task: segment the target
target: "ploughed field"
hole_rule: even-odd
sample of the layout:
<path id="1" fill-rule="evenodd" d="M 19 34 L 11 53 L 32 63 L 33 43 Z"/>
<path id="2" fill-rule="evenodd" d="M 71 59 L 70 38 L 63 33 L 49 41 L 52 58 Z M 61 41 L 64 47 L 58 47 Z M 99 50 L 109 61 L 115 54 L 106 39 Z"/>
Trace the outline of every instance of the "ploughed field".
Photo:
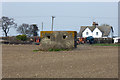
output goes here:
<path id="1" fill-rule="evenodd" d="M 118 76 L 118 47 L 106 46 L 97 46 L 83 45 L 79 45 L 78 48 L 70 51 L 66 51 L 50 52 L 45 51 L 47 52 L 40 51 L 36 52 L 32 51 L 38 49 L 39 45 L 3 45 L 2 48 L 2 71 L 2 77 L 5 78 L 117 78 Z"/>

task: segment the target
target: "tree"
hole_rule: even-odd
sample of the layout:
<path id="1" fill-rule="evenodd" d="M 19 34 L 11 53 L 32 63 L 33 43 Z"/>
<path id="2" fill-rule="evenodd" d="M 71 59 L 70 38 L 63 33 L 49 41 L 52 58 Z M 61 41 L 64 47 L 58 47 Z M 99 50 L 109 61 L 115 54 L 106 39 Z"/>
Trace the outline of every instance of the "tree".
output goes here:
<path id="1" fill-rule="evenodd" d="M 29 30 L 30 30 L 29 24 L 26 24 L 24 23 L 18 27 L 17 30 L 18 32 L 22 34 L 27 35 L 29 34 Z"/>
<path id="2" fill-rule="evenodd" d="M 12 27 L 16 28 L 17 24 L 15 23 L 13 18 L 11 18 L 3 16 L 0 20 L 0 27 L 2 27 L 3 33 L 4 31 L 6 38 L 8 35 L 8 33 L 11 27 Z"/>
<path id="3" fill-rule="evenodd" d="M 33 36 L 37 36 L 37 33 L 38 29 L 37 25 L 33 24 L 31 25 L 23 23 L 23 24 L 18 27 L 17 30 L 19 33 L 29 36 L 29 37 L 33 35 Z"/>
<path id="4" fill-rule="evenodd" d="M 39 34 L 37 33 L 39 30 L 36 24 L 33 24 L 29 26 L 33 29 L 32 30 L 33 36 L 37 36 Z"/>
<path id="5" fill-rule="evenodd" d="M 101 24 L 101 26 L 111 26 L 108 24 Z"/>

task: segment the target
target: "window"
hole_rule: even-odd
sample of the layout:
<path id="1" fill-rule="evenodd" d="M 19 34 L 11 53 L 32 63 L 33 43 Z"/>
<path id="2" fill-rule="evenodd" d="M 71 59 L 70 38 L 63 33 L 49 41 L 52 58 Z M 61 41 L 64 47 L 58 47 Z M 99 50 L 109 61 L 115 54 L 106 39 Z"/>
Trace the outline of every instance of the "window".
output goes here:
<path id="1" fill-rule="evenodd" d="M 50 36 L 47 36 L 48 39 L 50 39 Z"/>
<path id="2" fill-rule="evenodd" d="M 88 32 L 86 32 L 86 35 L 88 35 Z"/>
<path id="3" fill-rule="evenodd" d="M 96 35 L 98 35 L 98 32 L 96 32 Z"/>
<path id="4" fill-rule="evenodd" d="M 63 39 L 65 39 L 69 36 L 63 35 Z"/>

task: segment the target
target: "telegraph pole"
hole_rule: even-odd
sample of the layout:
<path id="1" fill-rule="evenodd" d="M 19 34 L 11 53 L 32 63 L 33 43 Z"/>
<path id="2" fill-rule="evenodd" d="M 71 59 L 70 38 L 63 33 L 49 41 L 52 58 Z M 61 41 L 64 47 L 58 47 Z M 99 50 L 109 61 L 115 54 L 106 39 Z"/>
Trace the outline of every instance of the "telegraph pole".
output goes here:
<path id="1" fill-rule="evenodd" d="M 43 21 L 42 23 L 42 32 L 43 30 Z"/>
<path id="2" fill-rule="evenodd" d="M 53 15 L 52 18 L 52 29 L 51 29 L 53 32 L 53 21 L 55 17 Z"/>

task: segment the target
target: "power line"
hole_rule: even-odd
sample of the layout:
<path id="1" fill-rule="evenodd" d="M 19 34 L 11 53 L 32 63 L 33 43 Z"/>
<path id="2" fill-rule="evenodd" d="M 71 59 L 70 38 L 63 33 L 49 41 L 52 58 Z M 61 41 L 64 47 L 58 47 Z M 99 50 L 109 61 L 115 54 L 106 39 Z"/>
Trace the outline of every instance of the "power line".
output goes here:
<path id="1" fill-rule="evenodd" d="M 64 17 L 65 19 L 65 17 L 78 18 L 94 18 L 99 19 L 97 18 L 106 19 L 115 19 L 119 17 L 97 17 L 99 16 L 95 17 L 91 17 L 79 16 L 55 16 L 58 17 Z M 45 17 L 50 18 L 52 16 L 11 16 L 9 17 L 20 18 L 41 18 Z"/>

